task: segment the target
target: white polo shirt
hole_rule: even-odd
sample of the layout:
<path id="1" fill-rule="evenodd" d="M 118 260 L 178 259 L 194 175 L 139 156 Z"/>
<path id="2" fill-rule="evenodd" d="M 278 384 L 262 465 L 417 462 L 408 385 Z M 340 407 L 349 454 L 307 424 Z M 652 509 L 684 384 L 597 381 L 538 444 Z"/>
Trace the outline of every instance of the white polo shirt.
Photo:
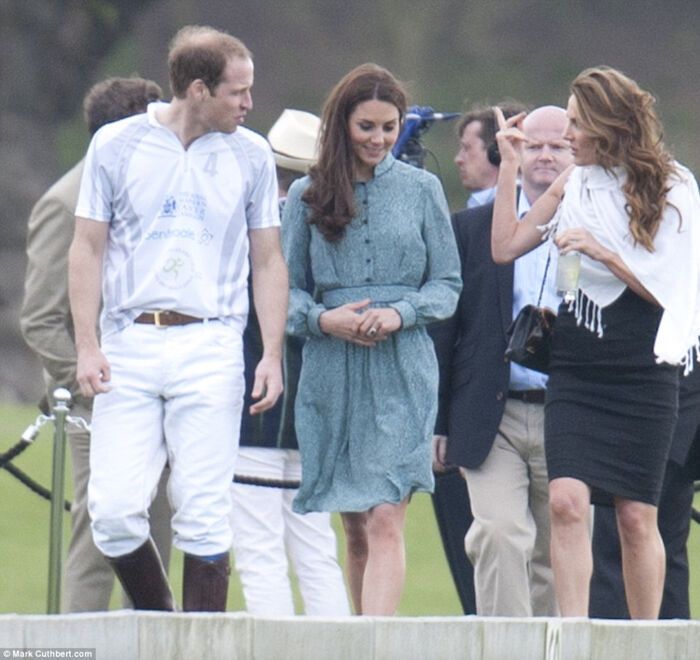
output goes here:
<path id="1" fill-rule="evenodd" d="M 216 318 L 245 323 L 248 310 L 248 230 L 279 226 L 276 173 L 272 152 L 265 138 L 241 126 L 233 134 L 214 132 L 203 135 L 185 149 L 174 133 L 157 122 L 155 110 L 167 104 L 151 103 L 146 113 L 106 125 L 94 135 L 87 154 L 76 215 L 111 225 L 104 263 L 102 327 L 103 336 L 126 326 L 145 310 L 169 309 L 204 318 Z"/>

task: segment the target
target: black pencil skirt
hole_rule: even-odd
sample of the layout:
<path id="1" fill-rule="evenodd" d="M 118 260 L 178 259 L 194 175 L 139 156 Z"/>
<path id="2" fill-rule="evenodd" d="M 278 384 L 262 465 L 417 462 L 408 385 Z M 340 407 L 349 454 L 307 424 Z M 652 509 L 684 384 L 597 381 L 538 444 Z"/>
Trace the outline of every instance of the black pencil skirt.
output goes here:
<path id="1" fill-rule="evenodd" d="M 662 310 L 626 289 L 616 301 L 602 310 L 603 334 L 602 338 L 578 323 L 566 304 L 562 302 L 553 335 L 551 364 L 545 411 L 545 444 L 549 478 L 571 477 L 582 481 L 591 487 L 593 503 L 609 503 L 614 496 L 657 505 L 678 410 L 679 367 L 656 363 L 653 348 Z"/>

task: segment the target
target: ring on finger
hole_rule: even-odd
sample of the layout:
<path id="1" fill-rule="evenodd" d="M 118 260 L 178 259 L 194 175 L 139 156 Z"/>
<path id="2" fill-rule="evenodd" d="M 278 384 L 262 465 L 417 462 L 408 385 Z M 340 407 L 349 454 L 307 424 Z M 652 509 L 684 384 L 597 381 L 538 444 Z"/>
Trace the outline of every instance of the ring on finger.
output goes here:
<path id="1" fill-rule="evenodd" d="M 367 331 L 368 336 L 372 337 L 376 335 L 377 331 L 378 330 L 374 327 L 370 328 L 368 332 Z"/>

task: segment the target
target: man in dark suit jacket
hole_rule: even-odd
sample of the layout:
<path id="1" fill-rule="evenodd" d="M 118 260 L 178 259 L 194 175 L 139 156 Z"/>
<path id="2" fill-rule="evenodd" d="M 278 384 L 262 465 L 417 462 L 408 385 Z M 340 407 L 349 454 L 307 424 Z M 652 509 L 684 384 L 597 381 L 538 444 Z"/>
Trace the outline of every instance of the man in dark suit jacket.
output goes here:
<path id="1" fill-rule="evenodd" d="M 456 213 L 453 222 L 462 261 L 463 290 L 456 315 L 433 332 L 441 370 L 440 405 L 436 434 L 447 436 L 446 462 L 460 466 L 467 482 L 474 520 L 465 538 L 465 549 L 474 566 L 477 613 L 492 616 L 556 615 L 549 552 L 548 486 L 543 437 L 545 376 L 505 363 L 506 330 L 522 305 L 536 302 L 545 271 L 547 275 L 543 304 L 556 308 L 558 300 L 553 286 L 556 250 L 548 260 L 548 246 L 544 245 L 510 265 L 495 265 L 490 254 L 492 204 Z M 529 140 L 523 147 L 522 191 L 519 197 L 519 213 L 524 213 L 571 162 L 571 155 L 563 136 L 566 123 L 565 111 L 550 106 L 534 110 L 525 120 L 522 128 Z"/>
<path id="2" fill-rule="evenodd" d="M 694 370 L 687 377 L 680 375 L 679 415 L 670 450 L 658 511 L 658 525 L 666 553 L 666 573 L 659 619 L 690 619 L 689 588 L 689 569 L 687 549 L 694 493 L 694 480 L 700 478 L 700 369 L 696 363 Z M 629 619 L 622 576 L 620 543 L 614 507 L 597 505 L 594 513 L 593 552 L 594 568 L 590 591 L 589 616 L 596 618 Z"/>
<path id="3" fill-rule="evenodd" d="M 433 446 L 433 465 L 435 477 L 435 487 L 432 498 L 435 515 L 449 567 L 464 613 L 476 614 L 473 568 L 465 553 L 464 538 L 472 520 L 468 493 L 464 480 L 456 467 L 445 465 L 444 458 L 446 444 L 444 435 L 435 435 Z M 493 201 L 500 159 L 495 140 L 497 125 L 492 107 L 475 105 L 460 118 L 457 128 L 459 140 L 458 150 L 454 160 L 462 184 L 470 193 L 466 208 L 474 208 Z M 525 110 L 524 106 L 510 101 L 498 104 L 506 118 Z"/>

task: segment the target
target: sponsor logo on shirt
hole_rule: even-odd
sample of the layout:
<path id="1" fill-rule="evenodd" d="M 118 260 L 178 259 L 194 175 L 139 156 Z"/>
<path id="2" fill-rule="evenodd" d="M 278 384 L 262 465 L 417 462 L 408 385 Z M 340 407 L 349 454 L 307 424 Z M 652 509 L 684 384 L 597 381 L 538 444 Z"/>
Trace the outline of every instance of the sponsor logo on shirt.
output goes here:
<path id="1" fill-rule="evenodd" d="M 208 245 L 212 240 L 214 236 L 207 228 L 203 228 L 200 233 L 199 238 L 199 245 Z"/>
<path id="2" fill-rule="evenodd" d="M 176 248 L 169 251 L 160 267 L 156 272 L 156 280 L 163 286 L 170 289 L 181 289 L 187 286 L 191 282 L 195 275 L 194 261 L 188 252 L 180 248 Z"/>
<path id="3" fill-rule="evenodd" d="M 160 216 L 163 217 L 176 217 L 177 204 L 176 200 L 173 196 L 169 195 L 164 201 Z"/>
<path id="4" fill-rule="evenodd" d="M 190 241 L 196 240 L 199 245 L 206 246 L 210 244 L 215 235 L 206 228 L 201 229 L 197 234 L 193 229 L 185 228 L 167 228 L 169 229 L 153 230 L 145 234 L 145 240 L 149 241 L 153 241 L 175 239 L 180 239 Z"/>
<path id="5" fill-rule="evenodd" d="M 195 240 L 195 233 L 193 230 L 185 228 L 177 229 L 179 228 L 171 228 L 163 230 L 154 230 L 147 233 L 144 240 L 165 240 L 175 238 L 190 240 Z"/>
<path id="6" fill-rule="evenodd" d="M 170 195 L 166 196 L 159 214 L 159 218 L 192 218 L 201 222 L 205 221 L 207 209 L 207 201 L 205 197 L 199 193 L 181 192 L 176 196 Z"/>

